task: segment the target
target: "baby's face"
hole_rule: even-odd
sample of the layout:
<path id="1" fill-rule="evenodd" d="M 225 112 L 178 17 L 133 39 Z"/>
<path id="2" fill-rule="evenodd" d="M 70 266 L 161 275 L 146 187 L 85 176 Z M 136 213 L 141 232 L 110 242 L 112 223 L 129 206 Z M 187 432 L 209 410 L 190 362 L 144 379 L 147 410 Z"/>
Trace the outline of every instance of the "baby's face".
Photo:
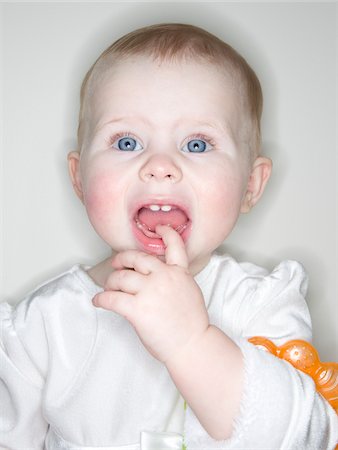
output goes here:
<path id="1" fill-rule="evenodd" d="M 79 170 L 83 200 L 91 222 L 97 232 L 114 250 L 137 249 L 156 255 L 164 255 L 163 241 L 153 232 L 157 223 L 169 224 L 178 231 L 185 242 L 192 272 L 196 273 L 206 264 L 212 251 L 219 246 L 231 231 L 239 216 L 249 177 L 249 164 L 240 147 L 240 126 L 241 114 L 237 93 L 220 70 L 209 65 L 195 62 L 181 63 L 158 63 L 146 57 L 136 57 L 122 62 L 113 68 L 96 87 L 90 102 L 90 114 L 86 126 L 86 136 L 80 159 Z"/>

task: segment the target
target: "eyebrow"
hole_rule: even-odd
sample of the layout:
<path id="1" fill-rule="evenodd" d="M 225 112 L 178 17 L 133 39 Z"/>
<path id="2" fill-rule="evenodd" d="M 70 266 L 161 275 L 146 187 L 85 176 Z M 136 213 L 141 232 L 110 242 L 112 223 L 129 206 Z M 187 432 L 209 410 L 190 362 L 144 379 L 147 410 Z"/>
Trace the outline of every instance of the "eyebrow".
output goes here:
<path id="1" fill-rule="evenodd" d="M 232 130 L 228 123 L 225 120 L 224 123 L 219 122 L 205 121 L 197 119 L 178 119 L 173 123 L 175 129 L 181 124 L 185 124 L 210 128 L 216 131 L 221 130 L 228 133 L 233 134 Z M 110 120 L 102 124 L 95 127 L 94 131 L 95 133 L 101 130 L 107 126 L 116 123 L 126 121 L 136 121 L 141 122 L 148 126 L 153 126 L 152 122 L 148 119 L 143 117 L 129 116 L 120 116 L 122 117 L 117 117 Z"/>
<path id="2" fill-rule="evenodd" d="M 178 125 L 186 122 L 189 124 L 193 124 L 194 126 L 198 126 L 208 128 L 214 131 L 218 132 L 220 131 L 228 135 L 233 139 L 234 139 L 234 132 L 229 122 L 225 120 L 223 121 L 225 122 L 219 121 L 215 122 L 211 121 L 206 121 L 195 119 L 189 120 L 191 119 L 185 119 L 181 120 L 178 120 L 175 122 L 175 126 L 178 127 Z"/>
<path id="3" fill-rule="evenodd" d="M 134 120 L 140 121 L 148 125 L 152 124 L 151 123 L 149 120 L 141 117 L 137 117 L 129 116 L 131 117 L 126 116 L 122 116 L 110 120 L 106 122 L 95 127 L 94 131 L 95 133 L 99 131 L 109 125 L 127 120 L 132 121 L 136 121 Z"/>
<path id="4" fill-rule="evenodd" d="M 217 131 L 220 130 L 228 132 L 231 132 L 231 129 L 226 121 L 223 122 L 225 123 L 219 122 L 205 121 L 196 119 L 188 120 L 182 119 L 184 120 L 177 120 L 175 124 L 176 127 L 180 124 L 184 123 L 196 125 L 198 126 L 210 128 Z"/>

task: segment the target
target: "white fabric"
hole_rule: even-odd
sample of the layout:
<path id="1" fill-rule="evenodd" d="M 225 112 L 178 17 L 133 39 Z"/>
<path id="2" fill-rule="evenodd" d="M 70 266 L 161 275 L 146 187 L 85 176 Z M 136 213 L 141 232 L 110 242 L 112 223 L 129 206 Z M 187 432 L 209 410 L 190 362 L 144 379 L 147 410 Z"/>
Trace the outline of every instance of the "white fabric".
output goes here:
<path id="1" fill-rule="evenodd" d="M 271 273 L 251 264 L 239 264 L 229 256 L 214 255 L 208 265 L 196 278 L 203 292 L 211 321 L 237 342 L 243 353 L 245 364 L 245 384 L 240 413 L 235 421 L 233 437 L 225 442 L 212 440 L 189 408 L 183 417 L 183 402 L 164 366 L 147 353 L 129 323 L 117 314 L 93 307 L 91 299 L 100 289 L 90 278 L 83 267 L 75 266 L 65 273 L 43 285 L 29 295 L 15 308 L 1 303 L 0 374 L 0 449 L 98 449 L 104 447 L 110 450 L 138 450 L 147 433 L 184 433 L 188 450 L 236 449 L 333 450 L 338 437 L 337 415 L 316 391 L 312 380 L 286 363 L 247 343 L 247 337 L 261 335 L 280 345 L 291 338 L 311 340 L 311 326 L 308 311 L 304 298 L 307 282 L 303 269 L 298 263 L 290 261 L 283 262 Z"/>
<path id="2" fill-rule="evenodd" d="M 183 438 L 181 434 L 170 432 L 154 432 L 142 431 L 140 437 L 140 443 L 135 444 L 109 447 L 106 446 L 102 447 L 81 447 L 82 449 L 91 450 L 158 450 L 182 450 Z M 61 438 L 50 428 L 48 431 L 45 443 L 45 448 L 52 450 L 56 450 L 60 449 L 67 450 L 72 450 L 80 448 L 72 443 L 68 442 Z"/>

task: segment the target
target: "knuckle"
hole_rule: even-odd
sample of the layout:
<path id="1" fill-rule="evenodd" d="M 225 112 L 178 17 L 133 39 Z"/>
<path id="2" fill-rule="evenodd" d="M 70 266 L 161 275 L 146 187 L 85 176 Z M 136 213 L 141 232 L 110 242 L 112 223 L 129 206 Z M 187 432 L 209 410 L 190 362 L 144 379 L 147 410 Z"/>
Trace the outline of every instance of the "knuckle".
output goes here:
<path id="1" fill-rule="evenodd" d="M 106 292 L 104 296 L 103 295 L 102 304 L 107 308 L 113 308 L 115 301 L 116 296 L 114 292 L 112 291 L 108 291 L 110 292 Z"/>
<path id="2" fill-rule="evenodd" d="M 103 285 L 104 290 L 108 290 L 112 289 L 113 286 L 115 281 L 115 271 L 112 273 L 111 273 L 105 281 Z"/>
<path id="3" fill-rule="evenodd" d="M 142 267 L 143 264 L 147 263 L 147 262 L 152 260 L 152 256 L 146 253 L 140 252 L 139 254 L 138 252 L 135 258 L 135 261 L 136 265 Z"/>
<path id="4" fill-rule="evenodd" d="M 119 271 L 118 272 L 118 280 L 121 282 L 125 281 L 128 277 L 129 275 L 129 271 L 127 270 L 121 270 Z"/>

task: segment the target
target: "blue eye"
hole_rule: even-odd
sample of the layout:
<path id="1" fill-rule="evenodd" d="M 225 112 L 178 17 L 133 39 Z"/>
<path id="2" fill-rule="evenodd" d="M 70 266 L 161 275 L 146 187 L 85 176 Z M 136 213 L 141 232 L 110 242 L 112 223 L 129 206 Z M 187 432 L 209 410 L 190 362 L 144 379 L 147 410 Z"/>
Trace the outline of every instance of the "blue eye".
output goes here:
<path id="1" fill-rule="evenodd" d="M 115 140 L 112 145 L 115 148 L 122 151 L 134 151 L 141 150 L 142 146 L 139 144 L 137 140 L 129 136 L 126 136 Z"/>
<path id="2" fill-rule="evenodd" d="M 198 139 L 192 139 L 194 140 L 190 140 L 183 148 L 183 151 L 195 153 L 201 153 L 206 151 L 207 149 L 207 144 L 205 141 Z"/>

